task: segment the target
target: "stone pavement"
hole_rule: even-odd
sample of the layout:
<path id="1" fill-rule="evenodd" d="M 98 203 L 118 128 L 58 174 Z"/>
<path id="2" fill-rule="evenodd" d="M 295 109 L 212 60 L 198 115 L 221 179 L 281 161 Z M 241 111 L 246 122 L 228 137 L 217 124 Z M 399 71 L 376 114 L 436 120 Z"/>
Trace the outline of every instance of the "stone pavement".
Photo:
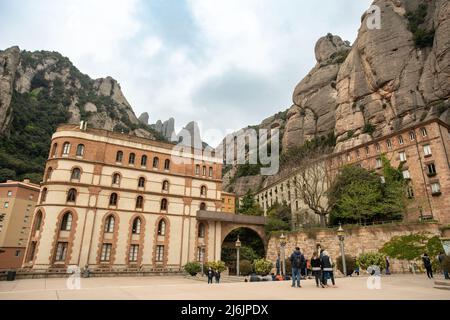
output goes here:
<path id="1" fill-rule="evenodd" d="M 357 277 L 342 279 L 336 279 L 338 288 L 316 288 L 313 280 L 302 281 L 302 288 L 291 288 L 289 281 L 282 282 L 234 283 L 228 283 L 208 285 L 205 278 L 205 283 L 178 276 L 126 278 L 97 278 L 81 279 L 81 290 L 69 290 L 66 285 L 67 279 L 41 279 L 19 280 L 11 282 L 0 282 L 0 300 L 13 299 L 79 300 L 99 299 L 166 300 L 228 300 L 232 299 L 241 300 L 274 300 L 278 299 L 297 300 L 323 299 L 328 300 L 342 300 L 351 299 L 362 300 L 401 299 L 426 300 L 431 299 L 450 300 L 450 291 L 433 288 L 435 282 L 427 279 L 425 275 L 395 275 L 382 277 L 381 290 L 369 290 L 366 285 L 367 277 Z"/>

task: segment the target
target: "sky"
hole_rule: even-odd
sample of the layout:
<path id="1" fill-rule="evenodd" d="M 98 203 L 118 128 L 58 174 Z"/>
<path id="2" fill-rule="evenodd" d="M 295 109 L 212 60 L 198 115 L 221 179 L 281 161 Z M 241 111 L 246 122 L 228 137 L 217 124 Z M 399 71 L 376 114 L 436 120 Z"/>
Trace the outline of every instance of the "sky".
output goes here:
<path id="1" fill-rule="evenodd" d="M 314 47 L 317 40 L 330 32 L 352 42 L 356 39 L 362 16 L 373 0 L 325 0 L 317 1 L 295 0 L 60 0 L 0 0 L 0 50 L 16 45 L 25 50 L 44 50 L 57 51 L 70 59 L 79 70 L 93 78 L 111 76 L 119 82 L 125 96 L 138 116 L 143 112 L 149 112 L 150 123 L 174 117 L 178 131 L 191 120 L 199 123 L 203 139 L 211 145 L 216 145 L 227 134 L 249 125 L 259 124 L 262 120 L 291 106 L 293 89 L 315 64 Z"/>

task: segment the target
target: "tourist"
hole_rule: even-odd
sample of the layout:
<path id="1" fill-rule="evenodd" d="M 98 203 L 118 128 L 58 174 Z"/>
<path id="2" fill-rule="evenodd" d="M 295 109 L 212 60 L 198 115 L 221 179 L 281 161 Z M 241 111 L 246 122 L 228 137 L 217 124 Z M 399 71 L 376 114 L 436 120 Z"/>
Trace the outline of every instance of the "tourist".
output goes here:
<path id="1" fill-rule="evenodd" d="M 360 268 L 358 263 L 357 262 L 355 268 L 354 272 L 358 277 L 360 274 Z"/>
<path id="2" fill-rule="evenodd" d="M 214 272 L 214 276 L 217 284 L 221 283 L 220 282 L 220 279 L 221 275 L 219 270 L 215 270 Z"/>
<path id="3" fill-rule="evenodd" d="M 390 261 L 388 256 L 385 257 L 386 267 L 386 275 L 390 275 Z"/>
<path id="4" fill-rule="evenodd" d="M 310 264 L 312 269 L 312 273 L 315 278 L 316 286 L 317 287 L 319 287 L 319 284 L 323 289 L 324 287 L 322 281 L 321 262 L 317 252 L 315 252 L 314 251 L 313 256 L 310 261 Z"/>
<path id="5" fill-rule="evenodd" d="M 427 253 L 424 253 L 422 257 L 422 260 L 427 273 L 428 278 L 431 279 L 433 278 L 432 267 L 431 261 Z"/>
<path id="6" fill-rule="evenodd" d="M 207 272 L 208 284 L 212 284 L 213 282 L 214 271 L 213 271 L 211 267 L 210 266 Z"/>
<path id="7" fill-rule="evenodd" d="M 291 254 L 290 260 L 292 268 L 292 287 L 294 287 L 297 285 L 298 288 L 301 288 L 300 281 L 300 269 L 301 269 L 305 259 L 301 252 L 299 247 L 296 247 L 295 251 Z"/>
<path id="8" fill-rule="evenodd" d="M 276 263 L 276 274 L 277 276 L 280 275 L 280 270 L 281 264 L 280 255 L 278 252 Z"/>
<path id="9" fill-rule="evenodd" d="M 324 286 L 328 287 L 328 279 L 331 279 L 333 286 L 335 286 L 334 278 L 332 261 L 327 251 L 325 249 L 322 253 L 321 261 L 322 271 L 322 282 Z"/>
<path id="10" fill-rule="evenodd" d="M 445 253 L 441 251 L 438 256 L 438 260 L 440 264 L 442 267 L 445 279 L 450 280 L 449 270 L 443 265 L 444 263 L 445 257 L 446 259 L 446 255 Z"/>

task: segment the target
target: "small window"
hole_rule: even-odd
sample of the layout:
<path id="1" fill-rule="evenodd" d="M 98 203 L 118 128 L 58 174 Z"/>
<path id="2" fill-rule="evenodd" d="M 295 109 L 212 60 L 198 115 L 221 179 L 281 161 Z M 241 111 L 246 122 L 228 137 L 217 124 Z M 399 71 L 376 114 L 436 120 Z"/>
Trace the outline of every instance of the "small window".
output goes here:
<path id="1" fill-rule="evenodd" d="M 130 246 L 129 257 L 129 262 L 137 262 L 138 258 L 139 249 L 139 245 L 132 245 Z"/>
<path id="2" fill-rule="evenodd" d="M 205 176 L 206 176 L 207 172 L 206 166 L 203 166 L 202 171 L 202 175 Z"/>
<path id="3" fill-rule="evenodd" d="M 207 192 L 207 190 L 206 186 L 201 186 L 201 188 L 200 192 L 201 196 L 206 196 Z"/>
<path id="4" fill-rule="evenodd" d="M 426 156 L 427 158 L 427 156 L 431 156 L 432 154 L 431 148 L 430 145 L 424 145 L 423 148 L 425 157 Z"/>
<path id="5" fill-rule="evenodd" d="M 57 156 L 57 152 L 58 144 L 56 143 L 54 143 L 52 149 L 51 155 L 52 157 L 56 157 Z"/>
<path id="6" fill-rule="evenodd" d="M 404 179 L 407 180 L 411 179 L 410 173 L 409 170 L 403 170 L 402 173 Z"/>
<path id="7" fill-rule="evenodd" d="M 60 230 L 63 231 L 70 231 L 72 226 L 72 218 L 73 218 L 71 213 L 70 212 L 66 212 L 63 217 L 62 220 Z"/>
<path id="8" fill-rule="evenodd" d="M 370 149 L 367 145 L 365 148 L 366 152 L 366 155 L 369 155 L 370 153 Z"/>
<path id="9" fill-rule="evenodd" d="M 213 176 L 213 168 L 211 167 L 209 167 L 209 177 L 212 178 Z"/>
<path id="10" fill-rule="evenodd" d="M 67 202 L 74 202 L 76 201 L 77 193 L 76 189 L 73 188 L 69 190 L 67 196 Z"/>
<path id="11" fill-rule="evenodd" d="M 432 194 L 435 195 L 440 195 L 441 193 L 441 188 L 439 182 L 436 182 L 431 184 Z"/>
<path id="12" fill-rule="evenodd" d="M 141 165 L 142 167 L 146 167 L 148 158 L 146 157 L 148 156 L 144 155 L 141 157 Z"/>
<path id="13" fill-rule="evenodd" d="M 121 177 L 119 173 L 117 173 L 113 174 L 112 184 L 113 183 L 115 185 L 120 185 L 120 183 Z"/>
<path id="14" fill-rule="evenodd" d="M 123 160 L 123 153 L 122 151 L 118 151 L 116 155 L 116 162 L 121 163 Z"/>
<path id="15" fill-rule="evenodd" d="M 388 149 L 392 149 L 392 143 L 391 139 L 388 139 L 387 141 L 387 145 Z"/>
<path id="16" fill-rule="evenodd" d="M 85 146 L 83 144 L 79 144 L 77 147 L 76 156 L 81 157 L 85 156 L 84 155 L 85 150 Z"/>
<path id="17" fill-rule="evenodd" d="M 113 215 L 109 215 L 106 220 L 105 223 L 104 232 L 107 233 L 112 233 L 114 232 L 115 224 L 115 217 Z"/>
<path id="18" fill-rule="evenodd" d="M 167 199 L 166 200 L 165 198 L 161 200 L 161 207 L 160 205 L 161 211 L 167 211 L 168 204 Z"/>
<path id="19" fill-rule="evenodd" d="M 19 257 L 21 253 L 21 250 L 16 250 L 15 253 L 15 257 Z"/>
<path id="20" fill-rule="evenodd" d="M 410 199 L 414 198 L 414 191 L 413 187 L 409 185 L 406 190 L 407 197 Z"/>
<path id="21" fill-rule="evenodd" d="M 205 238 L 205 227 L 204 223 L 200 223 L 198 227 L 198 238 Z"/>
<path id="22" fill-rule="evenodd" d="M 9 208 L 9 202 L 5 202 L 4 204 L 4 208 Z"/>
<path id="23" fill-rule="evenodd" d="M 200 205 L 200 210 L 205 211 L 207 207 L 206 204 L 207 203 L 202 202 Z M 225 202 L 224 200 L 223 202 Z"/>
<path id="24" fill-rule="evenodd" d="M 72 171 L 71 176 L 71 180 L 75 180 L 79 181 L 81 176 L 81 170 L 78 168 L 74 168 Z"/>
<path id="25" fill-rule="evenodd" d="M 166 179 L 164 182 L 163 180 L 162 189 L 164 191 L 168 191 L 169 189 L 169 183 Z"/>
<path id="26" fill-rule="evenodd" d="M 63 145 L 63 153 L 61 154 L 66 155 L 68 155 L 70 152 L 70 146 L 71 146 L 69 142 L 65 142 Z"/>
<path id="27" fill-rule="evenodd" d="M 376 168 L 381 168 L 382 166 L 382 162 L 381 158 L 377 158 L 376 161 Z"/>
<path id="28" fill-rule="evenodd" d="M 433 163 L 429 163 L 431 164 L 427 164 L 427 173 L 429 177 L 436 176 L 437 173 L 435 164 Z"/>
<path id="29" fill-rule="evenodd" d="M 376 151 L 379 152 L 381 151 L 381 148 L 379 144 L 377 144 L 379 143 L 375 144 Z"/>
<path id="30" fill-rule="evenodd" d="M 159 159 L 158 157 L 154 157 L 153 162 L 153 168 L 157 169 L 159 166 Z"/>
<path id="31" fill-rule="evenodd" d="M 158 225 L 158 235 L 161 236 L 165 236 L 166 232 L 166 224 L 165 220 L 161 220 Z"/>
<path id="32" fill-rule="evenodd" d="M 102 245 L 102 248 L 100 260 L 102 262 L 109 262 L 110 260 L 112 245 L 113 244 L 107 243 L 106 243 Z"/>
<path id="33" fill-rule="evenodd" d="M 143 207 L 143 202 L 144 200 L 142 196 L 138 196 L 136 200 L 136 209 L 142 209 Z"/>
<path id="34" fill-rule="evenodd" d="M 57 248 L 55 256 L 55 260 L 56 262 L 60 262 L 65 261 L 67 252 L 68 244 L 67 242 L 58 242 L 57 244 Z"/>
<path id="35" fill-rule="evenodd" d="M 164 170 L 170 170 L 170 160 L 168 159 L 166 159 L 164 165 Z"/>
<path id="36" fill-rule="evenodd" d="M 398 139 L 399 145 L 403 145 L 404 144 L 404 140 L 402 136 L 398 136 Z"/>
<path id="37" fill-rule="evenodd" d="M 40 211 L 38 211 L 35 217 L 34 224 L 34 226 L 33 231 L 35 232 L 39 230 L 40 230 L 42 222 L 42 212 Z"/>
<path id="38" fill-rule="evenodd" d="M 156 257 L 156 261 L 159 262 L 163 262 L 164 256 L 164 247 L 163 245 L 159 245 L 157 246 Z"/>
<path id="39" fill-rule="evenodd" d="M 140 177 L 138 181 L 138 187 L 140 188 L 144 188 L 145 186 L 145 179 L 144 177 Z"/>
<path id="40" fill-rule="evenodd" d="M 46 180 L 46 181 L 50 181 L 52 176 L 53 171 L 52 167 L 50 167 L 47 169 Z"/>
<path id="41" fill-rule="evenodd" d="M 41 195 L 41 203 L 44 203 L 46 201 L 48 189 L 47 188 L 43 188 Z"/>
<path id="42" fill-rule="evenodd" d="M 118 198 L 118 197 L 117 193 L 112 193 L 110 196 L 109 205 L 112 206 L 117 206 Z"/>
<path id="43" fill-rule="evenodd" d="M 400 162 L 406 162 L 407 160 L 406 152 L 402 151 L 403 152 L 399 152 L 399 156 Z"/>
<path id="44" fill-rule="evenodd" d="M 422 137 L 427 137 L 428 133 L 427 135 L 427 131 L 426 128 L 422 128 L 421 131 Z"/>
<path id="45" fill-rule="evenodd" d="M 196 165 L 195 169 L 195 173 L 196 175 L 200 175 L 200 165 Z"/>
<path id="46" fill-rule="evenodd" d="M 135 163 L 135 157 L 136 157 L 134 153 L 130 153 L 129 158 L 129 163 L 130 165 L 134 165 Z"/>
<path id="47" fill-rule="evenodd" d="M 132 229 L 132 233 L 135 234 L 140 234 L 141 232 L 141 222 L 140 218 L 135 218 L 133 222 Z"/>
<path id="48" fill-rule="evenodd" d="M 7 197 L 12 197 L 12 192 L 10 189 L 7 193 Z"/>
<path id="49" fill-rule="evenodd" d="M 416 136 L 415 132 L 414 131 L 410 131 L 409 136 L 411 141 L 415 140 Z"/>

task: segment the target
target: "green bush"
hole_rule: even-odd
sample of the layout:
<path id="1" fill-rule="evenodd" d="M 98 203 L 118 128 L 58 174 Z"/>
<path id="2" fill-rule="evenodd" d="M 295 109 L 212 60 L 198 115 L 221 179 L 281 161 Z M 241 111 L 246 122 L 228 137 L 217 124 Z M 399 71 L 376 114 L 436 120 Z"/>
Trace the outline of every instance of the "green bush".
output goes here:
<path id="1" fill-rule="evenodd" d="M 189 274 L 192 276 L 194 276 L 198 273 L 201 272 L 201 264 L 198 262 L 189 262 L 184 266 L 184 270 Z"/>
<path id="2" fill-rule="evenodd" d="M 368 123 L 367 123 L 364 125 L 363 132 L 364 133 L 371 135 L 375 132 L 376 129 L 375 125 Z"/>
<path id="3" fill-rule="evenodd" d="M 428 11 L 428 4 L 420 4 L 416 10 L 412 12 L 407 12 L 406 17 L 408 20 L 408 29 L 413 35 L 413 40 L 415 44 L 416 48 L 421 48 L 430 47 L 433 45 L 435 33 L 435 29 L 427 30 L 421 26 L 425 23 L 425 22 Z"/>
<path id="4" fill-rule="evenodd" d="M 359 256 L 356 261 L 360 268 L 366 271 L 368 267 L 373 266 L 377 266 L 381 269 L 379 270 L 384 270 L 386 267 L 386 257 L 384 254 L 375 252 L 367 252 L 369 253 L 364 253 Z"/>
<path id="5" fill-rule="evenodd" d="M 252 273 L 253 269 L 252 263 L 248 260 L 241 260 L 239 264 L 240 274 L 246 276 Z"/>
<path id="6" fill-rule="evenodd" d="M 254 270 L 258 275 L 262 275 L 263 276 L 267 275 L 271 272 L 273 265 L 274 264 L 270 261 L 265 259 L 257 259 L 259 260 L 255 260 L 253 265 L 254 269 Z"/>
<path id="7" fill-rule="evenodd" d="M 221 261 L 213 261 L 205 264 L 206 268 L 206 269 L 210 268 L 219 272 L 224 272 L 227 268 L 225 262 Z"/>
<path id="8" fill-rule="evenodd" d="M 356 258 L 352 256 L 348 255 L 345 255 L 345 259 L 347 272 L 347 275 L 351 275 L 355 271 L 356 265 Z M 339 256 L 336 261 L 337 269 L 343 273 L 342 256 Z"/>

